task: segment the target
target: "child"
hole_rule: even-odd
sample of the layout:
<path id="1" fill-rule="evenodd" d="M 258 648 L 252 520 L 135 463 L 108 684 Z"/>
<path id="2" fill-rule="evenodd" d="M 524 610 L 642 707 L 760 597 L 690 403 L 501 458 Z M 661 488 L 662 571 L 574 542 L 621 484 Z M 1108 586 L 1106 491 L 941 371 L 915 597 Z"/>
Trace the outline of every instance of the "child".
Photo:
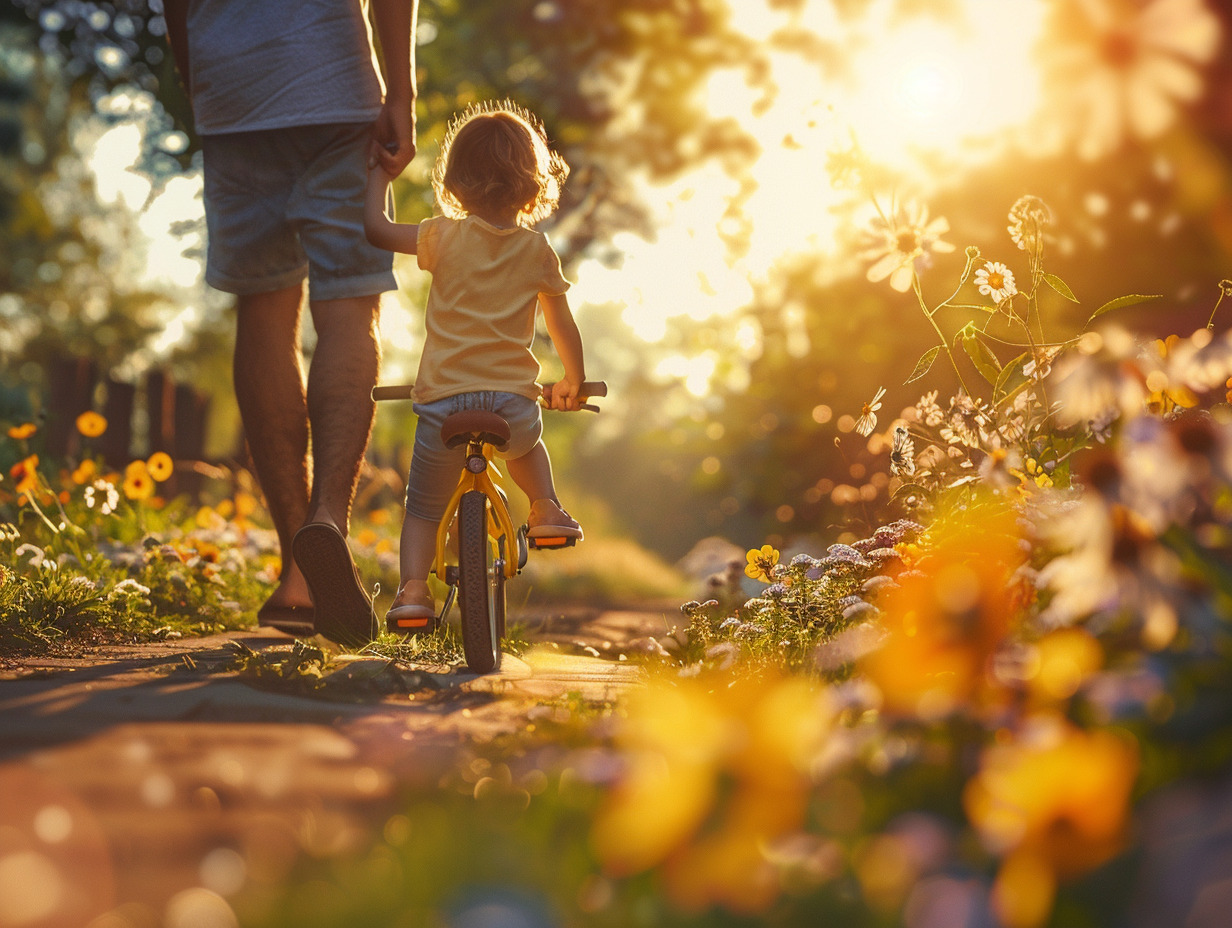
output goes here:
<path id="1" fill-rule="evenodd" d="M 448 128 L 432 177 L 435 196 L 443 214 L 416 225 L 391 222 L 384 212 L 390 178 L 378 165 L 370 170 L 365 207 L 365 232 L 372 245 L 417 256 L 419 267 L 433 274 L 425 312 L 427 334 L 413 394 L 418 421 L 401 538 L 400 587 L 386 620 L 424 620 L 423 630 L 431 631 L 436 608 L 426 581 L 434 558 L 436 529 L 455 487 L 466 451 L 446 448 L 439 437 L 442 420 L 465 408 L 495 411 L 509 422 L 513 438 L 501 451 L 511 476 L 531 501 L 528 535 L 583 538 L 582 527 L 559 506 L 548 453 L 541 439 L 540 395 L 555 409 L 576 409 L 584 368 L 581 337 L 567 303 L 559 259 L 544 236 L 530 227 L 553 212 L 569 167 L 548 145 L 543 127 L 533 115 L 508 101 L 468 107 Z M 538 305 L 565 371 L 548 397 L 535 382 L 540 368 L 530 350 Z"/>

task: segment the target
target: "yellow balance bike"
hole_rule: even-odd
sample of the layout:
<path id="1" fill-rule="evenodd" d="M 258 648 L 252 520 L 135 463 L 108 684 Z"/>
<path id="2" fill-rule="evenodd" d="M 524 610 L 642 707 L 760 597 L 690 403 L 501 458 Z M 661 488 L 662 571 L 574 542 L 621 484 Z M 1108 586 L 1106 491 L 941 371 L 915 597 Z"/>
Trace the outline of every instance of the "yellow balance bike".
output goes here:
<path id="1" fill-rule="evenodd" d="M 575 545 L 575 539 L 560 537 L 528 537 L 526 524 L 515 528 L 509 513 L 506 495 L 493 478 L 502 479 L 492 460 L 495 446 L 504 445 L 510 438 L 509 424 L 493 411 L 467 410 L 450 415 L 441 426 L 442 441 L 448 448 L 466 447 L 466 455 L 459 481 L 437 530 L 433 571 L 448 587 L 447 597 L 434 627 L 444 624 L 456 595 L 460 606 L 463 649 L 468 668 L 474 673 L 487 673 L 499 668 L 501 653 L 500 642 L 505 632 L 506 608 L 505 582 L 518 574 L 526 564 L 529 549 L 556 549 Z M 375 401 L 410 399 L 413 385 L 376 386 L 371 393 Z M 430 619 L 401 619 L 389 622 L 388 631 L 405 634 L 424 631 Z M 607 396 L 607 384 L 600 381 L 582 383 L 578 400 Z M 448 540 L 451 531 L 457 542 L 457 563 L 450 563 Z M 597 406 L 582 402 L 578 408 L 598 412 Z M 550 395 L 551 385 L 545 385 L 544 394 Z"/>

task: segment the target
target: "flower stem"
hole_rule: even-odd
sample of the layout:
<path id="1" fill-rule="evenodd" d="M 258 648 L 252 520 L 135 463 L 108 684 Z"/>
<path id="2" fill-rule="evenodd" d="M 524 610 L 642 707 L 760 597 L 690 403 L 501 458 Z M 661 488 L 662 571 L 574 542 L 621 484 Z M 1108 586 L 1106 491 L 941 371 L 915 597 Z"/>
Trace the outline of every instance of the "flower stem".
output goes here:
<path id="1" fill-rule="evenodd" d="M 923 296 L 918 276 L 913 269 L 912 280 L 912 286 L 923 314 L 933 328 L 952 365 L 963 391 L 970 396 L 971 394 L 965 382 L 952 351 L 948 340 L 933 317 Z"/>

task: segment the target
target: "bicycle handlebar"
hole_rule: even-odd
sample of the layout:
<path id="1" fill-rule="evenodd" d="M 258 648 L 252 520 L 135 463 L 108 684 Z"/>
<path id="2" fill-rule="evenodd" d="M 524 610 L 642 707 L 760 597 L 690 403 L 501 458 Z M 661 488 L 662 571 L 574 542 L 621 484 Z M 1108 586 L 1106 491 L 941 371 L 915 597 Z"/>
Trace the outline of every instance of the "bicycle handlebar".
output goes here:
<path id="1" fill-rule="evenodd" d="M 373 401 L 398 400 L 403 400 L 412 398 L 413 384 L 399 384 L 395 385 L 379 385 L 374 387 L 371 392 Z M 587 381 L 580 385 L 578 396 L 579 401 L 594 397 L 605 397 L 608 392 L 608 387 L 605 381 Z M 542 384 L 542 393 L 546 396 L 550 396 L 553 384 Z M 599 408 L 591 404 L 581 403 L 579 408 L 597 412 Z"/>

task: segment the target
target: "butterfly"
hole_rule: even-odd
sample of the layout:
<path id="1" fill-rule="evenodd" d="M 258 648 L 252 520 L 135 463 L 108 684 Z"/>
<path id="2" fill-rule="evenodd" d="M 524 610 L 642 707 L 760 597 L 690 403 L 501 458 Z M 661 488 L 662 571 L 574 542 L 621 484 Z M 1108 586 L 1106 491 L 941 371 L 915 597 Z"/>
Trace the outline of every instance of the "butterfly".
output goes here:
<path id="1" fill-rule="evenodd" d="M 909 476 L 915 473 L 914 445 L 905 426 L 899 425 L 894 430 L 893 444 L 890 455 L 890 467 L 892 474 Z"/>
<path id="2" fill-rule="evenodd" d="M 871 401 L 863 406 L 860 416 L 855 425 L 855 431 L 859 434 L 866 437 L 870 435 L 875 429 L 877 422 L 876 412 L 881 408 L 881 400 L 886 391 L 884 387 L 880 387 Z"/>

